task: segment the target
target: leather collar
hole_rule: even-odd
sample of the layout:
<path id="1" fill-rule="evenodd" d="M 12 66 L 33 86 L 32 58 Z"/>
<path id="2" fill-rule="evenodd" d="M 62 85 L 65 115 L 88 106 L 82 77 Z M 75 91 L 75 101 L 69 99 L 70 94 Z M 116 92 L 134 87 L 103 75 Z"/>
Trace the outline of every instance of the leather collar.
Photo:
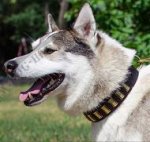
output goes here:
<path id="1" fill-rule="evenodd" d="M 94 108 L 90 111 L 85 112 L 84 114 L 85 116 L 89 121 L 96 122 L 100 121 L 106 118 L 107 117 L 119 107 L 131 91 L 135 84 L 138 78 L 139 73 L 134 67 L 130 67 L 128 70 L 127 79 L 121 83 L 120 84 L 120 88 L 119 88 L 112 92 L 110 96 L 102 100 L 104 101 L 100 102 L 98 106 Z"/>

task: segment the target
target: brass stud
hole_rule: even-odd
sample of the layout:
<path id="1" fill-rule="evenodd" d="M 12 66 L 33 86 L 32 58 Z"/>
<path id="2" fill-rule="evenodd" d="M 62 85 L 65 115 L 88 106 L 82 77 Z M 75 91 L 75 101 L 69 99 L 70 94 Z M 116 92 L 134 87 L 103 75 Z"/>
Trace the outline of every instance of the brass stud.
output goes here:
<path id="1" fill-rule="evenodd" d="M 94 115 L 100 119 L 104 116 L 101 116 L 97 111 L 93 113 L 95 114 Z"/>
<path id="2" fill-rule="evenodd" d="M 108 108 L 106 108 L 108 107 L 104 105 L 100 108 L 107 114 L 111 112 L 112 111 Z"/>
<path id="3" fill-rule="evenodd" d="M 87 115 L 90 120 L 95 121 L 95 119 L 94 119 L 89 115 Z"/>
<path id="4" fill-rule="evenodd" d="M 116 94 L 120 99 L 123 99 L 125 96 L 119 91 L 117 91 Z"/>
<path id="5" fill-rule="evenodd" d="M 128 85 L 124 84 L 121 85 L 126 89 L 127 93 L 130 89 L 130 87 Z"/>
<path id="6" fill-rule="evenodd" d="M 117 103 L 113 98 L 110 98 L 108 101 L 108 103 L 112 105 L 114 107 L 116 107 L 118 105 L 118 101 Z"/>

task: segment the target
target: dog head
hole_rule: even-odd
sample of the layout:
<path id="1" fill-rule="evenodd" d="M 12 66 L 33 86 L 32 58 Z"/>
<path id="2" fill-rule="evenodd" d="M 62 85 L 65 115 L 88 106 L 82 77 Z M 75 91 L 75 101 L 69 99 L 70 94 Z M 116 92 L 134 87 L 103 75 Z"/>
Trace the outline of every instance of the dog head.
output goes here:
<path id="1" fill-rule="evenodd" d="M 94 42 L 94 38 L 98 39 L 94 34 L 96 28 L 94 18 L 91 10 L 89 5 L 85 5 L 76 21 L 72 30 L 60 30 L 55 23 L 51 15 L 48 15 L 48 24 L 49 28 L 47 34 L 42 37 L 38 38 L 37 40 L 32 43 L 33 51 L 27 55 L 15 58 L 10 60 L 5 63 L 6 72 L 12 77 L 27 78 L 32 78 L 37 79 L 33 85 L 30 89 L 20 94 L 20 100 L 24 102 L 27 105 L 32 105 L 37 104 L 44 100 L 48 94 L 60 94 L 64 93 L 65 89 L 63 89 L 69 87 L 71 82 L 75 82 L 77 79 L 82 80 L 83 76 L 88 70 L 88 68 L 92 69 L 90 60 L 91 60 L 95 57 L 95 53 L 93 49 L 89 46 L 90 41 Z M 86 10 L 88 10 L 88 15 L 81 20 L 85 14 Z M 77 75 L 81 73 L 83 75 Z"/>
<path id="2" fill-rule="evenodd" d="M 112 91 L 124 77 L 135 53 L 136 52 L 125 48 L 120 44 L 102 32 L 96 30 L 96 26 L 94 17 L 91 9 L 89 5 L 85 4 L 81 10 L 77 19 L 72 29 L 70 30 L 60 30 L 55 23 L 51 15 L 48 15 L 48 24 L 49 26 L 48 33 L 42 37 L 41 37 L 32 43 L 33 51 L 27 55 L 15 58 L 6 62 L 5 65 L 6 71 L 9 75 L 13 77 L 26 78 L 32 78 L 36 79 L 35 83 L 31 87 L 31 88 L 24 92 L 21 92 L 20 96 L 20 100 L 24 102 L 26 105 L 30 106 L 41 103 L 44 100 L 50 95 L 56 95 L 58 99 L 59 105 L 65 110 L 71 110 L 70 108 L 72 107 L 79 111 L 84 111 L 91 108 L 96 105 L 102 97 L 102 95 L 94 98 L 93 94 L 106 94 Z M 93 98 L 95 101 L 94 103 Z"/>

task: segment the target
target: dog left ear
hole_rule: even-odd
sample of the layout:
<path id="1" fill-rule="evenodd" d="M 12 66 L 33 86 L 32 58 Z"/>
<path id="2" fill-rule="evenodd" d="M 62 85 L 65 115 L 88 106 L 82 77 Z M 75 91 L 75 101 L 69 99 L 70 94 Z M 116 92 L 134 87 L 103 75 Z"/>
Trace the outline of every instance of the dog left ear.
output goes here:
<path id="1" fill-rule="evenodd" d="M 59 29 L 54 20 L 51 14 L 49 12 L 48 17 L 48 32 L 53 32 L 59 30 Z"/>
<path id="2" fill-rule="evenodd" d="M 87 2 L 82 8 L 76 21 L 74 25 L 74 29 L 82 36 L 87 39 L 89 39 L 93 37 L 96 29 L 96 25 L 92 10 L 89 4 Z"/>

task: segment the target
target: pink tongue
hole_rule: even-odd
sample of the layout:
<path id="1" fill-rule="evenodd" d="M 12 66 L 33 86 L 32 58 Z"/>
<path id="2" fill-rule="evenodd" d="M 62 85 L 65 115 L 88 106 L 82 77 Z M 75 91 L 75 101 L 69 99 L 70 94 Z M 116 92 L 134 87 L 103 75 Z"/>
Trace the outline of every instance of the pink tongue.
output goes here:
<path id="1" fill-rule="evenodd" d="M 40 80 L 38 80 L 31 86 L 32 87 L 27 90 L 28 91 L 22 92 L 20 93 L 19 100 L 23 102 L 26 100 L 30 93 L 33 94 L 39 94 L 41 90 L 43 85 L 45 82 L 46 81 L 43 81 L 39 79 Z"/>

